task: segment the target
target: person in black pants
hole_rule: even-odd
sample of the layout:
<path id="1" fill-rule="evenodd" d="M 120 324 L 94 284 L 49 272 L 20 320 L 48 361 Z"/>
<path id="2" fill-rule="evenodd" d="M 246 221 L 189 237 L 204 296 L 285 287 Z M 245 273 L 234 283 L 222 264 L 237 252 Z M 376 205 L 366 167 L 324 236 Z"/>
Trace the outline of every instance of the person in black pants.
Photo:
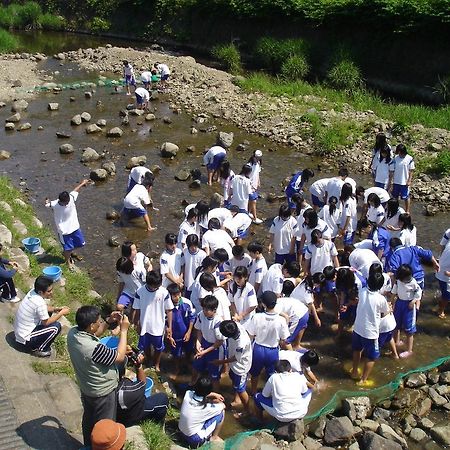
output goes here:
<path id="1" fill-rule="evenodd" d="M 16 274 L 18 267 L 17 263 L 10 261 L 8 259 L 0 257 L 0 300 L 3 302 L 17 303 L 21 299 L 17 295 L 13 279 L 13 276 Z M 2 252 L 3 246 L 0 242 L 0 253 Z"/>

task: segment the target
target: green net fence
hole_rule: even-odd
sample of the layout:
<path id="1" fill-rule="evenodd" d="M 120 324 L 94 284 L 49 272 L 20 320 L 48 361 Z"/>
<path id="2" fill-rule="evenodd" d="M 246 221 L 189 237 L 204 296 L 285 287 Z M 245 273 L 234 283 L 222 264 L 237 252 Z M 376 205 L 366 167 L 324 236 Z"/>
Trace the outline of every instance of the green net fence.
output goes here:
<path id="1" fill-rule="evenodd" d="M 69 90 L 86 89 L 90 89 L 98 87 L 111 87 L 122 86 L 124 83 L 123 79 L 110 79 L 103 77 L 94 81 L 89 81 L 83 80 L 66 83 L 47 82 L 42 84 L 43 85 L 36 86 L 32 89 L 17 88 L 15 92 L 33 92 L 42 93 L 56 91 Z"/>
<path id="2" fill-rule="evenodd" d="M 353 397 L 366 396 L 370 398 L 373 404 L 389 398 L 398 390 L 405 378 L 414 373 L 426 372 L 436 368 L 450 361 L 450 356 L 446 356 L 438 359 L 427 365 L 412 369 L 404 373 L 399 373 L 391 382 L 379 387 L 367 390 L 350 391 L 344 390 L 340 390 L 335 393 L 326 404 L 317 411 L 305 417 L 305 422 L 308 423 L 313 421 L 319 417 L 333 412 L 339 407 L 343 399 Z M 225 450 L 235 450 L 244 439 L 261 430 L 253 430 L 239 433 L 225 441 Z M 211 448 L 211 444 L 207 444 L 201 448 L 206 449 Z"/>

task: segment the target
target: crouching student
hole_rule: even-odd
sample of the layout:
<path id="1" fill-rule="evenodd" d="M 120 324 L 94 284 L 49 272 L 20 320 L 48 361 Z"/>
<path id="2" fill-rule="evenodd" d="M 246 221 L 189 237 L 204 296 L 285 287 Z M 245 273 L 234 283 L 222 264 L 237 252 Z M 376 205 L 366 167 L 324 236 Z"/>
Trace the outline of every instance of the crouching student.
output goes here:
<path id="1" fill-rule="evenodd" d="M 199 377 L 199 374 L 207 372 L 212 379 L 216 388 L 218 389 L 222 366 L 215 365 L 211 362 L 218 359 L 223 359 L 224 353 L 223 343 L 224 337 L 221 333 L 219 328 L 222 320 L 217 314 L 219 303 L 216 297 L 212 295 L 208 295 L 201 300 L 202 311 L 198 314 L 194 327 L 197 331 L 197 338 L 195 344 L 195 358 L 192 364 L 192 376 L 191 385 L 195 385 Z"/>
<path id="2" fill-rule="evenodd" d="M 280 350 L 279 356 L 280 360 L 287 360 L 291 364 L 291 368 L 293 372 L 298 372 L 306 377 L 307 383 L 308 388 L 319 388 L 319 382 L 317 378 L 311 369 L 311 366 L 316 366 L 319 362 L 319 357 L 317 353 L 313 350 L 304 350 L 298 351 L 284 350 Z"/>
<path id="3" fill-rule="evenodd" d="M 247 376 L 252 364 L 252 348 L 250 338 L 243 326 L 232 320 L 226 320 L 220 323 L 220 331 L 227 339 L 228 358 L 214 361 L 214 364 L 219 365 L 229 364 L 229 375 L 232 382 L 232 386 L 236 396 L 231 404 L 232 407 L 242 404 L 244 410 L 243 414 L 248 414 L 249 396 L 246 391 Z M 238 413 L 234 416 L 237 418 L 242 415 Z"/>
<path id="4" fill-rule="evenodd" d="M 281 360 L 276 363 L 276 372 L 270 376 L 264 387 L 262 392 L 255 395 L 254 399 L 258 416 L 262 420 L 264 410 L 280 422 L 289 422 L 303 418 L 307 413 L 312 394 L 312 390 L 308 388 L 306 377 L 298 372 L 292 372 L 291 365 L 288 360 Z"/>
<path id="5" fill-rule="evenodd" d="M 278 360 L 280 345 L 288 349 L 292 349 L 292 345 L 285 343 L 290 334 L 285 318 L 279 315 L 275 309 L 277 302 L 277 298 L 276 294 L 270 291 L 265 291 L 261 297 L 261 302 L 264 308 L 264 312 L 255 314 L 246 326 L 248 334 L 254 340 L 252 364 L 250 371 L 251 377 L 251 391 L 254 396 L 257 390 L 259 375 L 264 367 L 267 375 L 268 376 L 272 375 L 275 370 L 275 365 Z"/>
<path id="6" fill-rule="evenodd" d="M 213 380 L 208 376 L 202 376 L 195 384 L 192 389 L 187 391 L 184 397 L 180 412 L 179 429 L 187 443 L 194 448 L 200 447 L 208 441 L 215 442 L 223 442 L 219 436 L 225 417 L 225 407 L 223 395 L 213 392 Z"/>
<path id="7" fill-rule="evenodd" d="M 172 313 L 172 336 L 168 339 L 171 345 L 171 353 L 175 361 L 175 375 L 179 374 L 180 366 L 183 356 L 186 363 L 188 362 L 188 358 L 193 350 L 193 341 L 191 338 L 193 328 L 195 320 L 195 315 L 192 304 L 188 299 L 182 297 L 180 288 L 176 283 L 172 283 L 167 288 L 174 306 Z"/>

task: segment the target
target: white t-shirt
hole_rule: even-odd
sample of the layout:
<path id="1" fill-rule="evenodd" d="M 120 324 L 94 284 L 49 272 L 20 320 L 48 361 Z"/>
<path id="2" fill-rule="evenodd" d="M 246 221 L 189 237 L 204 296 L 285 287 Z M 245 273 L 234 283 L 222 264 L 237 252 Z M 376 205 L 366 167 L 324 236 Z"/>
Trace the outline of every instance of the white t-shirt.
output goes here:
<path id="1" fill-rule="evenodd" d="M 287 314 L 289 317 L 289 323 L 288 325 L 290 333 L 292 334 L 297 326 L 299 321 L 304 315 L 308 313 L 308 307 L 302 302 L 295 298 L 291 297 L 281 297 L 277 299 L 277 304 L 275 308 L 275 312 Z M 281 357 L 278 359 L 282 359 Z"/>
<path id="2" fill-rule="evenodd" d="M 297 231 L 297 221 L 292 215 L 286 220 L 284 220 L 277 215 L 273 221 L 269 231 L 270 234 L 273 234 L 273 243 L 274 249 L 277 254 L 289 254 L 291 249 L 291 244 L 292 240 L 295 236 Z"/>
<path id="3" fill-rule="evenodd" d="M 392 226 L 396 228 L 400 227 L 399 226 L 399 216 L 405 212 L 403 208 L 399 207 L 397 213 L 391 217 L 388 217 L 386 209 L 385 214 L 386 219 L 382 226 L 383 228 L 387 229 L 388 226 Z M 397 237 L 400 235 L 400 231 L 398 231 L 388 230 L 392 238 L 393 237 Z"/>
<path id="4" fill-rule="evenodd" d="M 122 273 L 118 271 L 117 274 L 119 282 L 123 282 L 124 286 L 122 292 L 132 297 L 133 297 L 138 289 L 145 284 L 146 276 L 147 272 L 146 268 L 146 264 L 148 264 L 149 260 L 142 252 L 138 252 L 135 257 L 133 273 L 129 274 Z"/>
<path id="5" fill-rule="evenodd" d="M 366 288 L 365 288 L 360 291 L 358 304 L 357 305 L 356 317 L 354 325 L 354 332 L 367 339 L 378 339 L 381 319 L 381 315 L 389 313 L 389 308 L 385 297 L 378 292 L 373 292 Z"/>
<path id="6" fill-rule="evenodd" d="M 202 249 L 209 248 L 210 253 L 213 254 L 215 250 L 221 248 L 226 250 L 230 259 L 233 255 L 232 254 L 232 247 L 235 245 L 233 240 L 229 234 L 225 230 L 221 229 L 215 230 L 209 230 L 204 233 L 202 240 Z"/>
<path id="7" fill-rule="evenodd" d="M 408 247 L 412 246 L 416 246 L 417 242 L 417 230 L 415 226 L 414 225 L 412 230 L 411 230 L 407 228 L 404 229 L 399 232 L 399 237 L 402 242 L 404 246 Z"/>
<path id="8" fill-rule="evenodd" d="M 76 190 L 69 193 L 70 199 L 68 205 L 61 205 L 58 200 L 50 201 L 49 207 L 53 209 L 54 215 L 54 219 L 57 230 L 60 235 L 68 235 L 79 229 L 80 225 L 78 219 L 76 207 L 75 203 L 79 194 Z"/>
<path id="9" fill-rule="evenodd" d="M 228 352 L 228 358 L 236 357 L 236 361 L 229 363 L 230 369 L 237 375 L 241 376 L 246 375 L 249 371 L 251 367 L 252 361 L 252 347 L 250 338 L 244 327 L 240 324 L 237 324 L 239 329 L 239 335 L 237 339 L 230 338 L 227 340 Z"/>
<path id="10" fill-rule="evenodd" d="M 331 179 L 329 178 L 324 178 L 316 181 L 310 185 L 309 190 L 312 195 L 316 196 L 319 200 L 323 201 L 325 198 L 327 188 L 328 184 Z"/>
<path id="11" fill-rule="evenodd" d="M 364 203 L 367 203 L 368 196 L 372 193 L 374 193 L 380 198 L 381 204 L 383 204 L 387 202 L 390 198 L 389 192 L 384 189 L 379 187 L 372 187 L 367 189 L 364 192 Z"/>
<path id="12" fill-rule="evenodd" d="M 297 237 L 300 242 L 301 238 L 301 235 L 305 235 L 304 247 L 310 244 L 311 240 L 311 234 L 314 229 L 319 229 L 322 233 L 322 237 L 325 239 L 331 239 L 331 231 L 328 226 L 323 220 L 319 218 L 318 221 L 317 225 L 315 228 L 311 228 L 304 223 L 303 224 L 302 229 L 298 231 Z"/>
<path id="13" fill-rule="evenodd" d="M 252 220 L 248 214 L 244 213 L 237 213 L 231 218 L 224 221 L 223 227 L 230 231 L 234 239 L 237 237 L 248 229 L 252 222 Z"/>
<path id="14" fill-rule="evenodd" d="M 235 174 L 231 169 L 228 178 L 219 180 L 223 186 L 224 190 L 223 197 L 224 197 L 224 201 L 226 201 L 230 200 L 231 196 L 231 189 L 232 181 L 235 175 Z"/>
<path id="15" fill-rule="evenodd" d="M 160 257 L 160 272 L 162 276 L 162 286 L 166 287 L 173 282 L 164 275 L 169 274 L 179 277 L 181 274 L 181 268 L 184 263 L 183 258 L 183 252 L 179 248 L 175 248 L 174 252 L 169 252 L 166 248 L 163 252 Z"/>
<path id="16" fill-rule="evenodd" d="M 200 229 L 197 221 L 196 221 L 192 224 L 191 224 L 186 220 L 184 220 L 181 224 L 179 228 L 177 243 L 178 248 L 183 249 L 186 243 L 187 236 L 191 234 L 195 234 L 196 235 L 200 238 Z"/>
<path id="17" fill-rule="evenodd" d="M 406 155 L 403 159 L 398 155 L 393 159 L 393 163 L 389 171 L 394 172 L 393 181 L 394 184 L 402 185 L 406 185 L 410 172 L 415 169 L 415 164 L 412 157 L 410 155 Z"/>
<path id="18" fill-rule="evenodd" d="M 343 228 L 345 224 L 347 217 L 351 217 L 346 233 L 352 233 L 356 230 L 357 226 L 357 203 L 355 198 L 351 197 L 343 204 L 343 212 L 341 220 L 341 227 Z"/>
<path id="19" fill-rule="evenodd" d="M 184 275 L 184 283 L 187 289 L 189 290 L 195 279 L 195 274 L 197 269 L 201 264 L 203 260 L 206 256 L 206 253 L 201 249 L 197 249 L 196 253 L 191 253 L 187 247 L 183 251 Z"/>
<path id="20" fill-rule="evenodd" d="M 206 421 L 220 414 L 226 406 L 222 403 L 207 403 L 203 404 L 203 399 L 195 396 L 194 391 L 189 390 L 185 393 L 180 412 L 180 417 L 178 427 L 183 434 L 187 436 L 191 436 L 197 433 L 201 438 L 205 438 L 210 435 L 215 428 L 217 424 L 213 423 L 209 428 L 203 428 Z"/>
<path id="21" fill-rule="evenodd" d="M 302 369 L 300 359 L 302 355 L 300 352 L 292 350 L 280 350 L 279 353 L 279 360 L 287 360 L 291 364 L 291 368 L 293 372 L 302 372 Z"/>
<path id="22" fill-rule="evenodd" d="M 228 297 L 231 303 L 234 303 L 238 314 L 240 314 L 244 312 L 251 307 L 256 307 L 258 303 L 256 295 L 254 288 L 248 281 L 242 289 L 236 286 L 234 282 L 230 286 Z M 255 313 L 254 309 L 252 312 L 245 317 L 243 321 L 239 322 L 243 325 L 248 322 Z"/>
<path id="23" fill-rule="evenodd" d="M 221 323 L 223 319 L 216 314 L 216 315 L 209 319 L 204 315 L 203 311 L 200 311 L 197 316 L 194 328 L 201 331 L 203 339 L 207 341 L 208 343 L 213 344 L 217 341 L 224 341 L 225 337 L 221 334 L 219 328 Z"/>
<path id="24" fill-rule="evenodd" d="M 151 81 L 152 73 L 149 71 L 145 71 L 141 73 L 141 81 L 145 83 L 147 83 Z"/>
<path id="25" fill-rule="evenodd" d="M 222 207 L 218 208 L 215 208 L 209 211 L 208 216 L 208 223 L 211 218 L 215 218 L 219 219 L 221 226 L 223 226 L 224 222 L 231 219 L 232 218 L 232 214 L 230 210 L 226 208 Z"/>
<path id="26" fill-rule="evenodd" d="M 212 164 L 216 155 L 223 154 L 221 153 L 226 154 L 226 150 L 222 147 L 217 145 L 212 147 L 204 154 L 203 161 L 205 165 Z"/>
<path id="27" fill-rule="evenodd" d="M 264 257 L 259 258 L 261 259 L 256 260 L 256 259 L 252 260 L 252 261 L 249 267 L 249 281 L 254 287 L 256 283 L 261 283 L 264 276 L 268 269 L 266 261 Z"/>
<path id="28" fill-rule="evenodd" d="M 450 284 L 450 277 L 445 274 L 446 271 L 450 271 L 450 244 L 447 243 L 447 244 L 442 253 L 439 259 L 439 270 L 436 274 L 436 278 L 441 281 L 445 282 Z M 450 285 L 448 284 L 447 284 L 447 288 L 450 292 Z"/>
<path id="29" fill-rule="evenodd" d="M 134 70 L 132 65 L 130 64 L 124 66 L 124 74 L 127 76 L 134 76 Z"/>
<path id="30" fill-rule="evenodd" d="M 191 293 L 190 299 L 196 311 L 198 312 L 202 310 L 202 308 L 200 304 L 200 299 L 204 298 L 207 295 L 209 295 L 209 292 L 204 289 L 200 284 L 200 280 L 199 282 L 200 277 L 203 272 L 200 272 L 197 276 L 194 281 L 190 286 L 189 289 Z"/>
<path id="31" fill-rule="evenodd" d="M 380 334 L 385 333 L 392 331 L 396 328 L 396 321 L 393 313 L 390 313 L 385 316 L 381 318 L 379 332 Z"/>
<path id="32" fill-rule="evenodd" d="M 314 299 L 312 291 L 310 291 L 305 282 L 301 282 L 303 283 L 298 284 L 291 294 L 291 297 L 299 300 L 305 304 L 307 306 L 314 302 Z"/>
<path id="33" fill-rule="evenodd" d="M 327 196 L 328 199 L 333 196 L 335 197 L 339 200 L 341 193 L 342 187 L 344 184 L 344 180 L 341 180 L 343 179 L 339 177 L 335 177 L 330 179 L 328 183 L 326 188 Z"/>
<path id="34" fill-rule="evenodd" d="M 332 257 L 339 255 L 333 242 L 329 240 L 323 240 L 323 244 L 319 247 L 313 244 L 309 244 L 306 248 L 304 256 L 306 260 L 311 260 L 310 274 L 314 274 L 317 272 L 323 272 L 323 269 L 328 266 L 334 266 Z"/>
<path id="35" fill-rule="evenodd" d="M 349 262 L 351 267 L 362 273 L 363 277 L 367 279 L 368 278 L 370 266 L 375 263 L 376 263 L 382 266 L 381 262 L 374 252 L 370 249 L 361 248 L 357 248 L 352 251 L 349 257 Z"/>
<path id="36" fill-rule="evenodd" d="M 43 321 L 47 320 L 49 317 L 46 300 L 41 296 L 36 293 L 33 289 L 28 292 L 20 304 L 15 317 L 14 324 L 14 329 L 15 337 L 17 342 L 23 344 L 30 340 L 30 336 L 34 329 Z"/>
<path id="37" fill-rule="evenodd" d="M 279 341 L 288 338 L 290 334 L 286 320 L 277 313 L 275 312 L 272 313 L 264 312 L 262 313 L 256 313 L 247 324 L 246 328 L 250 336 L 255 336 L 255 343 L 266 347 L 275 348 L 279 346 Z"/>
<path id="38" fill-rule="evenodd" d="M 126 196 L 124 200 L 124 207 L 130 209 L 143 209 L 143 205 L 149 205 L 151 202 L 149 194 L 148 189 L 142 185 L 135 185 L 131 190 Z"/>
<path id="39" fill-rule="evenodd" d="M 282 264 L 272 264 L 268 269 L 263 278 L 261 284 L 260 290 L 262 293 L 267 291 L 271 291 L 277 294 L 281 294 L 283 286 L 284 281 L 284 277 L 282 271 Z"/>
<path id="40" fill-rule="evenodd" d="M 440 240 L 440 245 L 445 247 L 450 240 L 450 228 L 446 230 L 442 237 L 441 242 Z"/>
<path id="41" fill-rule="evenodd" d="M 379 154 L 376 154 L 372 161 L 372 165 L 371 169 L 375 175 L 375 182 L 382 183 L 386 186 L 389 180 L 389 173 L 390 167 L 392 163 L 392 159 L 388 164 L 385 158 L 380 162 L 379 158 Z"/>
<path id="42" fill-rule="evenodd" d="M 143 166 L 136 166 L 131 169 L 129 176 L 129 181 L 132 180 L 136 182 L 137 184 L 141 184 L 144 179 L 145 175 L 148 173 L 152 174 L 152 172 L 147 168 Z"/>
<path id="43" fill-rule="evenodd" d="M 413 300 L 420 300 L 422 296 L 422 290 L 416 280 L 413 277 L 410 281 L 405 283 L 399 280 L 396 281 L 391 290 L 392 294 L 397 295 L 400 300 L 410 301 Z"/>
<path id="44" fill-rule="evenodd" d="M 330 231 L 331 238 L 335 238 L 338 234 L 339 230 L 339 226 L 341 222 L 342 209 L 341 208 L 341 203 L 338 203 L 334 212 L 330 215 L 330 205 L 326 204 L 321 210 L 318 215 L 320 219 L 324 221 L 327 225 Z"/>
<path id="45" fill-rule="evenodd" d="M 260 185 L 260 175 L 261 169 L 262 171 L 261 164 L 258 162 L 254 164 L 252 164 L 252 170 L 249 177 L 252 185 L 255 191 L 258 189 Z"/>
<path id="46" fill-rule="evenodd" d="M 233 256 L 230 260 L 224 263 L 224 270 L 230 272 L 234 274 L 235 269 L 240 266 L 247 267 L 251 264 L 252 260 L 252 258 L 246 253 L 245 252 L 241 259 L 237 259 L 237 258 Z"/>
<path id="47" fill-rule="evenodd" d="M 227 294 L 225 290 L 221 287 L 216 287 L 212 293 L 208 293 L 216 297 L 219 303 L 217 310 L 216 316 L 222 320 L 230 320 L 231 318 L 230 306 L 231 304 Z"/>
<path id="48" fill-rule="evenodd" d="M 170 75 L 171 72 L 170 71 L 169 67 L 165 64 L 162 63 L 157 65 L 157 68 L 161 75 L 162 76 L 166 75 Z"/>
<path id="49" fill-rule="evenodd" d="M 250 179 L 242 175 L 235 175 L 232 182 L 232 197 L 231 201 L 232 205 L 236 205 L 243 210 L 248 210 L 248 205 L 249 195 L 254 191 L 252 187 Z"/>
<path id="50" fill-rule="evenodd" d="M 383 220 L 385 216 L 385 211 L 384 207 L 381 205 L 377 207 L 369 206 L 367 213 L 367 217 L 368 221 L 376 223 L 377 225 L 381 223 Z"/>
<path id="51" fill-rule="evenodd" d="M 271 375 L 263 389 L 262 394 L 263 396 L 272 398 L 273 408 L 270 408 L 270 413 L 278 420 L 282 422 L 289 422 L 304 417 L 307 413 L 310 399 L 310 395 L 304 398 L 303 395 L 307 393 L 308 389 L 305 376 L 297 372 L 286 372 L 284 373 L 275 373 Z"/>
<path id="52" fill-rule="evenodd" d="M 146 101 L 147 101 L 150 99 L 150 95 L 148 91 L 144 88 L 142 87 L 140 87 L 135 90 L 135 94 L 141 97 Z"/>
<path id="53" fill-rule="evenodd" d="M 136 292 L 132 308 L 140 311 L 141 336 L 147 333 L 154 336 L 160 336 L 164 335 L 166 315 L 166 310 L 172 310 L 174 307 L 169 294 L 166 288 L 161 286 L 156 291 L 150 291 L 147 285 L 144 285 L 136 291 Z"/>
<path id="54" fill-rule="evenodd" d="M 302 229 L 304 222 L 304 218 L 303 216 L 304 212 L 308 210 L 308 209 L 312 209 L 312 206 L 308 204 L 306 204 L 300 211 L 296 218 L 297 220 L 297 232 L 300 232 Z"/>

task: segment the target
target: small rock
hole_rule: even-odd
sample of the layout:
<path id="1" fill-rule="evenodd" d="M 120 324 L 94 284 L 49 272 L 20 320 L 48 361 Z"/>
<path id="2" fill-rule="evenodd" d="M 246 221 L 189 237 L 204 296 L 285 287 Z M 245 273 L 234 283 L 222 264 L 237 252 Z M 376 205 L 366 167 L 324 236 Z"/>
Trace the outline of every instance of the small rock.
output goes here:
<path id="1" fill-rule="evenodd" d="M 421 394 L 419 390 L 406 388 L 396 392 L 392 401 L 392 405 L 391 405 L 393 409 L 399 409 L 408 408 L 417 402 Z"/>
<path id="2" fill-rule="evenodd" d="M 69 98 L 70 102 L 75 102 L 76 100 L 77 99 L 73 96 L 72 96 Z"/>
<path id="3" fill-rule="evenodd" d="M 199 180 L 195 180 L 193 181 L 189 184 L 189 188 L 196 189 L 201 188 L 201 181 Z"/>
<path id="4" fill-rule="evenodd" d="M 86 133 L 89 134 L 97 133 L 102 131 L 102 130 L 98 125 L 94 124 L 91 124 L 86 127 Z"/>
<path id="5" fill-rule="evenodd" d="M 114 175 L 116 172 L 116 167 L 114 162 L 110 161 L 109 161 L 102 164 L 102 168 L 106 170 L 107 171 L 109 175 Z"/>
<path id="6" fill-rule="evenodd" d="M 65 60 L 66 58 L 65 54 L 61 52 L 55 55 L 54 56 L 55 59 L 61 60 Z"/>
<path id="7" fill-rule="evenodd" d="M 39 131 L 45 130 L 43 129 L 45 128 L 41 125 L 42 126 L 38 126 L 37 129 Z"/>
<path id="8" fill-rule="evenodd" d="M 69 138 L 71 137 L 71 133 L 66 131 L 57 131 L 56 134 L 57 137 L 62 139 L 65 138 Z"/>
<path id="9" fill-rule="evenodd" d="M 442 145 L 438 143 L 431 143 L 427 145 L 427 150 L 435 152 L 442 150 Z"/>
<path id="10" fill-rule="evenodd" d="M 274 436 L 279 440 L 284 440 L 290 442 L 301 440 L 305 432 L 304 423 L 302 419 L 299 419 L 286 424 L 282 424 L 274 430 Z"/>
<path id="11" fill-rule="evenodd" d="M 146 121 L 154 121 L 156 118 L 155 114 L 150 113 L 146 115 L 145 118 Z"/>
<path id="12" fill-rule="evenodd" d="M 438 212 L 439 211 L 437 207 L 433 205 L 429 204 L 425 206 L 425 215 L 430 216 L 435 216 Z"/>
<path id="13" fill-rule="evenodd" d="M 219 132 L 217 138 L 217 143 L 225 148 L 230 148 L 233 142 L 234 136 L 234 135 L 231 131 L 230 133 L 224 132 Z"/>
<path id="14" fill-rule="evenodd" d="M 435 389 L 434 388 L 430 388 L 428 394 L 432 401 L 436 406 L 442 406 L 447 403 L 447 401 L 444 396 L 439 395 Z"/>
<path id="15" fill-rule="evenodd" d="M 180 169 L 175 175 L 175 179 L 179 181 L 187 181 L 190 177 L 191 176 L 190 172 L 184 169 Z"/>
<path id="16" fill-rule="evenodd" d="M 379 426 L 379 423 L 373 420 L 369 419 L 365 419 L 361 421 L 360 426 L 363 430 L 369 430 L 375 432 L 376 432 Z"/>
<path id="17" fill-rule="evenodd" d="M 56 111 L 59 110 L 59 103 L 52 102 L 48 104 L 48 110 L 52 111 Z"/>
<path id="18" fill-rule="evenodd" d="M 402 450 L 402 446 L 395 442 L 384 438 L 371 431 L 367 431 L 362 435 L 361 442 L 361 448 L 365 450 Z"/>
<path id="19" fill-rule="evenodd" d="M 324 435 L 324 431 L 326 423 L 326 418 L 323 416 L 319 416 L 319 418 L 318 418 L 308 425 L 308 430 L 310 435 L 317 438 L 321 439 Z"/>
<path id="20" fill-rule="evenodd" d="M 191 127 L 190 131 L 191 135 L 192 133 L 193 135 L 198 133 L 198 131 L 195 127 Z"/>
<path id="21" fill-rule="evenodd" d="M 104 127 L 108 124 L 107 123 L 105 119 L 99 119 L 96 123 L 97 126 L 100 127 Z"/>
<path id="22" fill-rule="evenodd" d="M 23 131 L 31 129 L 32 127 L 30 123 L 26 122 L 19 126 L 20 127 L 16 130 L 19 131 Z"/>
<path id="23" fill-rule="evenodd" d="M 106 219 L 109 220 L 116 220 L 120 219 L 120 213 L 114 210 L 113 210 L 106 213 Z"/>
<path id="24" fill-rule="evenodd" d="M 92 92 L 87 91 L 87 92 L 84 93 L 85 98 L 87 99 L 91 99 L 92 97 Z"/>
<path id="25" fill-rule="evenodd" d="M 14 229 L 15 229 L 17 233 L 23 236 L 26 236 L 28 233 L 28 231 L 25 225 L 18 219 L 14 219 L 12 223 Z"/>
<path id="26" fill-rule="evenodd" d="M 423 418 L 419 421 L 418 426 L 419 427 L 425 430 L 428 430 L 434 427 L 434 422 L 433 422 L 427 418 Z"/>
<path id="27" fill-rule="evenodd" d="M 13 102 L 11 109 L 12 112 L 21 112 L 27 110 L 28 106 L 29 105 L 27 101 L 23 99 Z"/>
<path id="28" fill-rule="evenodd" d="M 21 116 L 19 112 L 18 112 L 5 119 L 5 122 L 9 122 L 16 123 L 20 121 L 21 120 Z"/>
<path id="29" fill-rule="evenodd" d="M 440 374 L 439 379 L 440 383 L 449 384 L 450 384 L 450 371 L 445 371 Z"/>
<path id="30" fill-rule="evenodd" d="M 346 417 L 339 417 L 333 418 L 327 421 L 325 428 L 324 435 L 324 443 L 332 445 L 346 442 L 354 436 L 355 432 L 354 427 L 352 423 L 349 418 L 345 416 Z"/>
<path id="31" fill-rule="evenodd" d="M 87 112 L 83 112 L 80 116 L 82 121 L 85 122 L 89 122 L 91 119 L 91 114 Z"/>
<path id="32" fill-rule="evenodd" d="M 82 163 L 86 163 L 94 161 L 100 159 L 100 155 L 97 152 L 97 151 L 89 147 L 83 149 L 83 152 L 81 157 L 81 161 Z"/>
<path id="33" fill-rule="evenodd" d="M 407 448 L 407 445 L 406 440 L 393 430 L 393 428 L 386 424 L 380 424 L 380 426 L 378 430 L 378 434 L 387 439 L 395 442 L 399 444 L 403 447 Z"/>
<path id="34" fill-rule="evenodd" d="M 163 123 L 167 124 L 171 124 L 172 122 L 171 118 L 167 116 L 164 116 L 163 119 Z"/>
<path id="35" fill-rule="evenodd" d="M 150 171 L 154 174 L 158 174 L 161 170 L 161 167 L 159 165 L 155 164 L 150 167 Z"/>
<path id="36" fill-rule="evenodd" d="M 375 407 L 373 412 L 372 415 L 372 419 L 377 421 L 378 420 L 382 419 L 383 420 L 388 420 L 391 415 L 391 411 L 379 407 Z"/>
<path id="37" fill-rule="evenodd" d="M 7 212 L 12 213 L 13 211 L 10 205 L 6 201 L 0 200 L 0 208 Z"/>
<path id="38" fill-rule="evenodd" d="M 147 159 L 145 155 L 140 155 L 142 156 L 136 156 L 129 159 L 126 165 L 127 170 L 128 169 L 131 169 L 140 165 L 145 165 L 145 164 L 147 161 Z"/>
<path id="39" fill-rule="evenodd" d="M 322 444 L 308 436 L 303 440 L 303 444 L 306 449 L 307 450 L 318 450 L 322 448 Z"/>
<path id="40" fill-rule="evenodd" d="M 129 117 L 128 115 L 124 117 L 123 118 L 121 122 L 122 125 L 124 126 L 128 126 L 130 123 Z"/>
<path id="41" fill-rule="evenodd" d="M 5 130 L 10 131 L 14 130 L 15 128 L 15 124 L 11 122 L 7 122 L 5 125 Z"/>
<path id="42" fill-rule="evenodd" d="M 71 125 L 77 126 L 81 125 L 82 121 L 81 115 L 79 113 L 71 118 Z"/>
<path id="43" fill-rule="evenodd" d="M 145 114 L 145 111 L 141 109 L 133 109 L 129 111 L 129 114 L 137 116 L 141 116 Z"/>
<path id="44" fill-rule="evenodd" d="M 64 144 L 59 147 L 59 152 L 62 154 L 70 154 L 74 152 L 74 148 L 73 145 L 69 144 Z"/>
<path id="45" fill-rule="evenodd" d="M 188 146 L 186 149 L 187 152 L 190 153 L 194 153 L 195 151 L 195 146 Z"/>
<path id="46" fill-rule="evenodd" d="M 118 127 L 114 127 L 107 132 L 107 136 L 110 137 L 117 138 L 122 136 L 123 135 L 123 131 L 122 129 Z"/>
<path id="47" fill-rule="evenodd" d="M 357 419 L 362 420 L 368 417 L 371 411 L 371 403 L 368 397 L 363 396 L 361 397 L 352 397 L 344 399 L 342 403 L 343 410 L 345 415 L 350 418 L 350 420 L 354 421 Z"/>
<path id="48" fill-rule="evenodd" d="M 430 432 L 431 437 L 438 442 L 442 444 L 447 446 L 450 445 L 450 425 L 443 425 L 439 426 L 436 426 L 431 429 Z"/>
<path id="49" fill-rule="evenodd" d="M 408 387 L 415 388 L 420 387 L 426 384 L 426 375 L 423 373 L 414 373 L 407 377 L 406 382 L 406 386 Z"/>
<path id="50" fill-rule="evenodd" d="M 12 234 L 10 230 L 4 225 L 0 223 L 0 243 L 4 245 L 10 246 L 12 242 Z"/>
<path id="51" fill-rule="evenodd" d="M 5 150 L 0 150 L 0 160 L 5 160 L 10 158 L 11 157 L 11 153 Z"/>
<path id="52" fill-rule="evenodd" d="M 409 438 L 416 442 L 420 442 L 421 441 L 427 437 L 427 434 L 422 429 L 418 428 L 413 428 L 410 433 L 409 436 Z"/>
<path id="53" fill-rule="evenodd" d="M 96 169 L 90 172 L 90 179 L 94 181 L 102 181 L 106 180 L 108 176 L 108 172 L 105 169 L 101 168 L 100 169 Z"/>
<path id="54" fill-rule="evenodd" d="M 162 144 L 161 149 L 161 156 L 167 158 L 175 157 L 179 151 L 179 147 L 175 144 L 168 142 L 166 142 Z"/>
<path id="55" fill-rule="evenodd" d="M 6 103 L 4 102 L 0 102 L 0 108 L 4 108 L 6 105 Z"/>

